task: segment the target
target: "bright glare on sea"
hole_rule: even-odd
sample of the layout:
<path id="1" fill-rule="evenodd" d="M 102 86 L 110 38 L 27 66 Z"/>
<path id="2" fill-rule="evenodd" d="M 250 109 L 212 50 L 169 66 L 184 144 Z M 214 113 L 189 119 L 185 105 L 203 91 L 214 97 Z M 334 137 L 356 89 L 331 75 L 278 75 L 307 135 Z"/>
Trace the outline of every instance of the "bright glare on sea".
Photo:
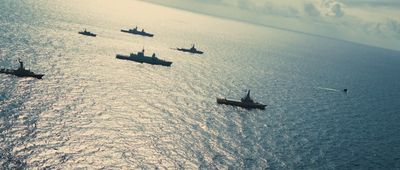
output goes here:
<path id="1" fill-rule="evenodd" d="M 0 169 L 26 168 L 33 169 L 250 169 L 400 169 L 400 52 L 360 45 L 347 42 L 289 32 L 201 15 L 132 0 L 0 0 L 0 68 L 17 68 L 17 58 L 21 58 L 32 71 L 45 74 L 43 81 L 0 74 Z M 144 46 L 148 55 L 156 53 L 160 58 L 173 61 L 172 67 L 161 67 L 115 59 L 115 54 L 127 54 L 141 50 Z M 246 89 L 251 89 L 253 98 L 257 101 L 268 104 L 266 110 L 248 110 L 216 104 L 216 97 L 239 99 L 244 95 Z M 152 39 L 119 32 L 121 28 L 131 28 L 136 26 L 156 35 Z M 193 42 L 205 55 L 192 55 L 171 50 L 177 47 L 189 47 Z M 83 36 L 77 33 L 85 28 L 99 35 L 95 38 Z M 349 89 L 347 95 L 341 91 L 345 88 Z"/>

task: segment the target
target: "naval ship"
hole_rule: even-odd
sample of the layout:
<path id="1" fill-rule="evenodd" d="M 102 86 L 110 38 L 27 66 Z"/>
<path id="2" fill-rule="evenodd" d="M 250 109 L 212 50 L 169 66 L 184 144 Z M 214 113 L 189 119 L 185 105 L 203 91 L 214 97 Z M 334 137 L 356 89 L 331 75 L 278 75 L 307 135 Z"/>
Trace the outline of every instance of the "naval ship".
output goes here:
<path id="1" fill-rule="evenodd" d="M 41 78 L 45 75 L 41 74 L 36 74 L 33 72 L 24 68 L 24 65 L 22 61 L 20 59 L 19 61 L 20 65 L 18 69 L 14 70 L 12 69 L 8 69 L 2 68 L 0 69 L 0 73 L 4 74 L 8 74 L 13 75 L 19 77 L 31 77 L 39 79 L 43 79 Z"/>
<path id="2" fill-rule="evenodd" d="M 194 54 L 201 54 L 205 53 L 196 49 L 194 43 L 191 48 L 188 49 L 184 48 L 176 48 L 176 50 L 184 52 L 186 52 Z"/>
<path id="3" fill-rule="evenodd" d="M 86 36 L 89 36 L 96 37 L 97 35 L 93 33 L 88 31 L 86 29 L 83 31 L 81 31 L 78 33 Z"/>
<path id="4" fill-rule="evenodd" d="M 140 32 L 136 26 L 135 28 L 127 30 L 123 29 L 122 28 L 121 32 L 133 34 L 138 35 L 150 37 L 153 37 L 154 35 L 155 34 L 148 33 L 144 31 L 144 30 L 143 28 Z"/>
<path id="5" fill-rule="evenodd" d="M 138 52 L 136 53 L 138 54 L 131 53 L 129 56 L 118 54 L 116 56 L 117 59 L 128 60 L 134 61 L 140 63 L 146 63 L 154 65 L 169 66 L 173 65 L 172 64 L 172 62 L 160 59 L 156 57 L 155 52 L 151 57 L 149 56 L 145 56 L 144 54 L 145 50 L 143 49 L 142 51 Z"/>
<path id="6" fill-rule="evenodd" d="M 241 99 L 240 101 L 230 100 L 229 100 L 225 98 L 217 98 L 217 103 L 219 104 L 223 104 L 227 105 L 236 106 L 248 109 L 259 109 L 264 110 L 267 105 L 262 104 L 257 102 L 254 102 L 252 98 L 251 100 L 250 94 L 250 90 L 249 90 L 246 96 Z"/>

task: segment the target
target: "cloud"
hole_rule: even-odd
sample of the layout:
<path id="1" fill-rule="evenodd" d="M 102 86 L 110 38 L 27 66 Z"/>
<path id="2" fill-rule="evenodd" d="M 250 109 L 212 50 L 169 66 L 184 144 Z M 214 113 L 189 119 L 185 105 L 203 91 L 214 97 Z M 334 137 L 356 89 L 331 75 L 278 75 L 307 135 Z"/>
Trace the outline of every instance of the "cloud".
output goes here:
<path id="1" fill-rule="evenodd" d="M 304 10 L 306 13 L 307 14 L 310 16 L 320 16 L 321 14 L 320 10 L 318 10 L 318 8 L 312 3 L 305 3 L 304 6 Z"/>
<path id="2" fill-rule="evenodd" d="M 396 0 L 302 0 L 208 0 L 147 0 L 152 2 L 156 1 L 161 4 L 173 6 L 181 8 L 228 18 L 280 28 L 301 32 L 326 36 L 377 46 L 400 50 L 400 10 L 400 2 Z M 203 6 L 200 10 L 196 9 L 199 6 Z"/>
<path id="3" fill-rule="evenodd" d="M 368 33 L 380 35 L 386 38 L 395 38 L 399 40 L 400 42 L 400 21 L 395 19 L 388 19 L 378 22 L 371 22 L 363 23 L 363 25 L 364 31 Z"/>
<path id="4" fill-rule="evenodd" d="M 319 1 L 321 7 L 321 11 L 325 16 L 342 17 L 344 14 L 344 4 L 339 2 L 335 0 L 323 0 Z"/>
<path id="5" fill-rule="evenodd" d="M 211 2 L 223 5 L 234 7 L 241 9 L 255 12 L 265 14 L 276 15 L 290 17 L 296 17 L 304 15 L 313 16 L 327 16 L 340 17 L 345 14 L 344 9 L 344 4 L 335 0 L 301 0 L 297 1 L 289 0 L 282 0 L 278 1 L 274 0 L 193 0 L 200 2 Z"/>

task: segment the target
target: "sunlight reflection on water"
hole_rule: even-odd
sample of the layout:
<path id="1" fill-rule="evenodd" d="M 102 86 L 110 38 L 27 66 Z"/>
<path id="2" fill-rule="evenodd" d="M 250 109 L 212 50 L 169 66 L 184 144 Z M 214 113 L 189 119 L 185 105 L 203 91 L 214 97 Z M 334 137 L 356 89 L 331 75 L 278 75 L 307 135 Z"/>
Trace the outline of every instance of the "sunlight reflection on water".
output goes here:
<path id="1" fill-rule="evenodd" d="M 376 59 L 383 49 L 367 48 L 363 46 L 302 35 L 194 14 L 135 1 L 122 0 L 117 3 L 105 0 L 63 1 L 17 1 L 5 0 L 1 17 L 1 66 L 15 66 L 17 58 L 22 58 L 33 71 L 46 73 L 44 80 L 22 79 L 1 75 L 0 132 L 0 162 L 3 167 L 50 168 L 63 168 L 150 169 L 157 168 L 214 169 L 263 169 L 268 167 L 275 169 L 383 168 L 398 167 L 395 163 L 399 155 L 389 146 L 399 139 L 396 113 L 399 109 L 399 80 L 390 75 L 398 71 L 398 52 L 386 51 L 386 61 Z M 269 105 L 265 111 L 251 110 L 216 105 L 215 97 L 240 98 L 248 88 L 253 90 L 254 98 Z M 115 59 L 115 54 L 127 54 L 141 50 L 144 46 L 148 54 L 157 53 L 160 57 L 175 62 L 171 68 L 154 66 Z M 155 34 L 155 38 L 145 38 L 118 32 L 122 28 L 132 27 L 137 25 Z M 200 56 L 180 53 L 169 48 L 190 46 L 193 42 L 206 53 Z M 96 38 L 85 37 L 76 33 L 85 28 L 98 34 Z M 347 96 L 337 91 L 316 89 L 341 89 L 345 87 L 353 90 Z M 383 122 L 390 128 L 379 127 Z M 380 135 L 376 132 L 382 133 L 383 139 L 376 139 Z M 377 164 L 369 163 L 373 159 Z M 386 88 L 374 89 L 378 86 Z"/>

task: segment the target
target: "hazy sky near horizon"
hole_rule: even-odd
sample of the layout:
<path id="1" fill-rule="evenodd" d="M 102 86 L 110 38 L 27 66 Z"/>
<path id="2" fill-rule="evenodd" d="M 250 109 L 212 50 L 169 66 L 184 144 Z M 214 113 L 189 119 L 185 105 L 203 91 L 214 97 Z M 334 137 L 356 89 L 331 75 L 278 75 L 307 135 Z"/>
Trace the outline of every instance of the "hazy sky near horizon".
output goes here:
<path id="1" fill-rule="evenodd" d="M 151 2 L 197 12 L 259 24 L 319 35 L 372 45 L 382 47 L 400 50 L 400 0 L 278 0 L 181 0 L 144 0 Z"/>

